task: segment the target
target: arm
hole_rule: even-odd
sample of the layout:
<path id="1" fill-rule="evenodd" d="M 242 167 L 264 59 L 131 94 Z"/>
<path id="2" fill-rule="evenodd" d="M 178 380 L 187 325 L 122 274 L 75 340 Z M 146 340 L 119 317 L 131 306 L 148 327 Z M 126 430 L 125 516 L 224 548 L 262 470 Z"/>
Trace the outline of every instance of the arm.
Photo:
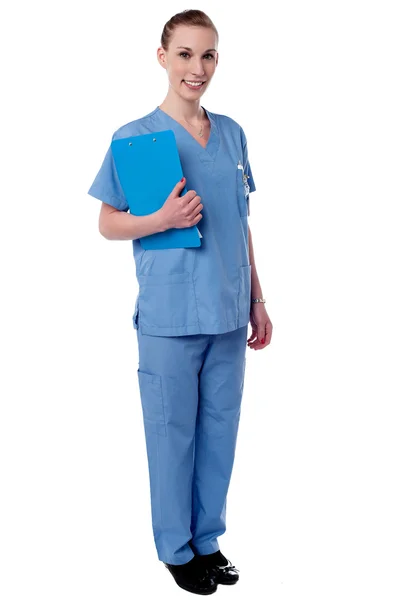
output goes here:
<path id="1" fill-rule="evenodd" d="M 99 218 L 99 230 L 102 236 L 109 240 L 132 240 L 165 230 L 163 222 L 159 211 L 143 216 L 136 216 L 126 212 L 121 211 L 106 203 L 102 202 Z"/>
<path id="2" fill-rule="evenodd" d="M 251 303 L 250 317 L 250 321 L 252 329 L 252 333 L 250 337 L 247 341 L 248 347 L 255 350 L 261 349 L 265 347 L 270 343 L 273 327 L 264 305 L 264 303 Z M 263 296 L 261 287 L 257 273 L 255 263 L 252 236 L 249 226 L 248 227 L 249 251 L 249 258 L 251 266 L 251 298 L 259 297 L 260 299 Z"/>
<path id="3" fill-rule="evenodd" d="M 262 298 L 262 291 L 257 272 L 255 262 L 251 230 L 248 224 L 249 255 L 249 261 L 251 265 L 251 298 Z"/>

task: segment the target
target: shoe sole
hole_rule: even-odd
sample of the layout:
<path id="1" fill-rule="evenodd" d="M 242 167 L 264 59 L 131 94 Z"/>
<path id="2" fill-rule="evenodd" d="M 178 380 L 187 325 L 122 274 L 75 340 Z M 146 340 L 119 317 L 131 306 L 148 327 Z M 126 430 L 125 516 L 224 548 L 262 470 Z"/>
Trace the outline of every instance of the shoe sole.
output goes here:
<path id="1" fill-rule="evenodd" d="M 188 587 L 187 587 L 180 583 L 175 580 L 175 581 L 178 586 L 186 591 L 197 594 L 202 595 L 209 595 L 215 593 L 217 590 L 217 586 L 216 584 L 215 588 L 209 591 L 202 591 L 194 590 Z"/>

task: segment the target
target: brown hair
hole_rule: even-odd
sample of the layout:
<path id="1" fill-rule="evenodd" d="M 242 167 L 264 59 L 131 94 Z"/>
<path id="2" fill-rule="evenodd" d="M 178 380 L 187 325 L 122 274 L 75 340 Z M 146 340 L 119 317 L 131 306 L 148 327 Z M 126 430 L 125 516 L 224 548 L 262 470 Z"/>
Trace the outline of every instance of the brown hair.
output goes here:
<path id="1" fill-rule="evenodd" d="M 192 26 L 197 26 L 206 27 L 212 29 L 215 33 L 218 41 L 219 37 L 217 29 L 210 18 L 202 10 L 185 10 L 174 15 L 164 26 L 161 37 L 161 44 L 164 49 L 168 50 L 170 41 L 174 31 L 179 25 Z"/>

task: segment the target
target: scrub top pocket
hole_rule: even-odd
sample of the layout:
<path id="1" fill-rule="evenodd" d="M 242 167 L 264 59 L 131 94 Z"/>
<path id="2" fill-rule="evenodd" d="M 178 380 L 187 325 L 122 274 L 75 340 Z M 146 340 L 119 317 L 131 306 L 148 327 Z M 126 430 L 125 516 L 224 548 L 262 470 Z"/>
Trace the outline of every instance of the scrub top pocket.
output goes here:
<path id="1" fill-rule="evenodd" d="M 193 326 L 198 324 L 198 317 L 194 286 L 191 273 L 187 271 L 180 273 L 139 275 L 138 279 L 140 287 L 139 295 L 140 299 L 140 322 L 143 326 L 169 329 L 169 328 Z"/>
<path id="2" fill-rule="evenodd" d="M 135 304 L 135 306 L 132 319 L 133 321 L 133 325 L 134 329 L 138 329 L 139 308 L 139 297 L 137 296 Z"/>
<path id="3" fill-rule="evenodd" d="M 246 176 L 243 170 L 237 167 L 237 173 L 236 177 L 237 179 L 236 183 L 237 187 L 237 199 L 238 203 L 239 213 L 241 217 L 248 216 L 249 212 L 249 187 L 247 183 L 245 178 Z"/>

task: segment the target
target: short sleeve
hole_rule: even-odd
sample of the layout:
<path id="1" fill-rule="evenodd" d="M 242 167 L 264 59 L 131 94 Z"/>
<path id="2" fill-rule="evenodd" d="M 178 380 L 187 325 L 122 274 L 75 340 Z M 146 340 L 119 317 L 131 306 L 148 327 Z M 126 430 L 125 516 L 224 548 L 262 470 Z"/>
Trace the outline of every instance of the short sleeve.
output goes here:
<path id="1" fill-rule="evenodd" d="M 112 206 L 121 211 L 128 211 L 129 207 L 123 192 L 118 176 L 112 152 L 111 144 L 110 144 L 102 164 L 88 192 L 88 194 Z"/>

